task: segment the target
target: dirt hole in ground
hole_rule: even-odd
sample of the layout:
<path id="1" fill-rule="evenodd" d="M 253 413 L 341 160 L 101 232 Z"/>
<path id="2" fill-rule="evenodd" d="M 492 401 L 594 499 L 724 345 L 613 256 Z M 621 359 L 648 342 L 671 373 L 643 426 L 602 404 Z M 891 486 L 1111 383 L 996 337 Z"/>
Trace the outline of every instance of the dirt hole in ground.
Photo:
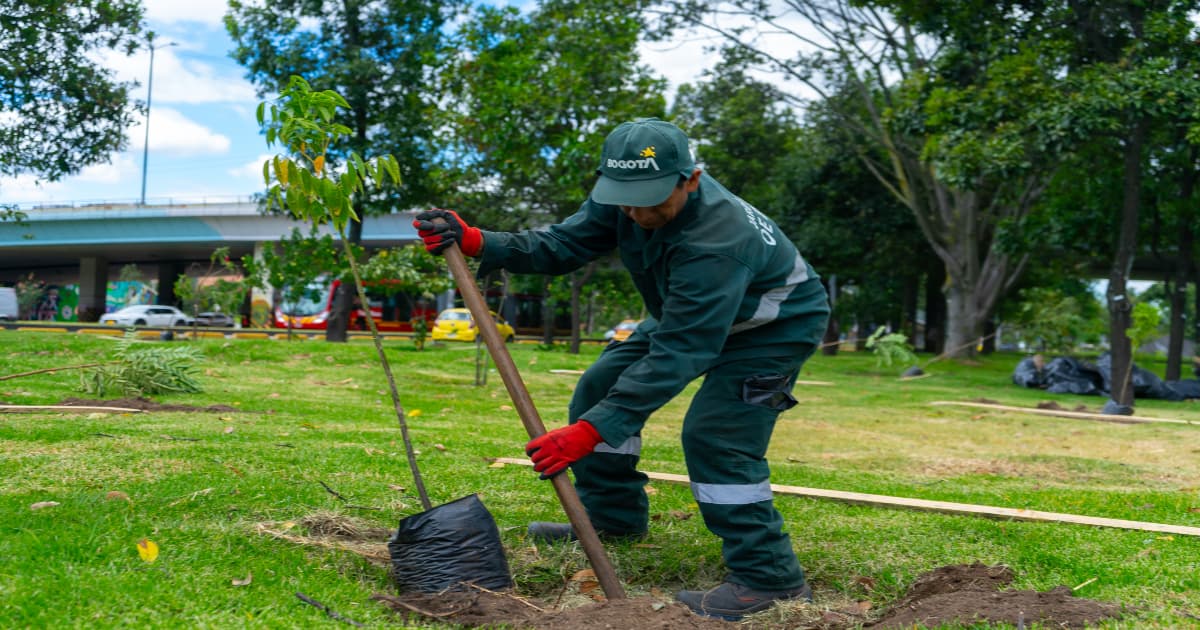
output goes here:
<path id="1" fill-rule="evenodd" d="M 976 563 L 939 567 L 918 577 L 901 599 L 870 617 L 861 608 L 831 609 L 819 600 L 810 605 L 789 603 L 750 617 L 740 624 L 695 615 L 670 595 L 633 597 L 615 601 L 593 601 L 603 597 L 594 589 L 591 597 L 573 597 L 568 603 L 543 601 L 509 592 L 495 592 L 466 585 L 465 590 L 429 593 L 376 594 L 371 598 L 397 612 L 397 621 L 446 623 L 467 627 L 507 627 L 534 630 L 562 630 L 614 628 L 634 628 L 650 630 L 700 630 L 711 629 L 776 630 L 810 628 L 825 630 L 846 630 L 859 627 L 890 628 L 934 627 L 941 624 L 1006 624 L 1023 628 L 1035 623 L 1054 628 L 1085 628 L 1128 611 L 1120 605 L 1074 597 L 1070 588 L 1063 585 L 1048 591 L 1004 590 L 1015 579 L 1011 568 Z M 386 544 L 390 529 L 367 526 L 354 518 L 332 513 L 317 513 L 291 522 L 259 523 L 257 532 L 299 544 L 354 552 L 380 567 L 391 566 Z"/>
<path id="2" fill-rule="evenodd" d="M 58 405 L 67 406 L 105 407 L 127 409 L 135 409 L 143 411 L 182 411 L 223 413 L 239 411 L 236 407 L 225 405 L 198 406 L 174 404 L 164 404 L 142 397 L 114 399 L 84 399 L 72 397 L 62 400 Z"/>

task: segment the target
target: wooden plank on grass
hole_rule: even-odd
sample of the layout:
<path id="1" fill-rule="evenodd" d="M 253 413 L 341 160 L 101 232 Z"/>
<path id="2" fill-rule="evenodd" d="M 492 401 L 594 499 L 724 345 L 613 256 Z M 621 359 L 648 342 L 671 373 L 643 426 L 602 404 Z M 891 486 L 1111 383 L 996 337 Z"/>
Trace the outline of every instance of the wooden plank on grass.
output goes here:
<path id="1" fill-rule="evenodd" d="M 802 386 L 833 386 L 835 383 L 823 381 L 797 380 L 794 384 Z M 582 375 L 585 371 L 574 369 L 552 369 L 548 371 L 553 374 L 564 375 Z"/>
<path id="2" fill-rule="evenodd" d="M 1064 523 L 1194 536 L 1200 537 L 1200 527 L 1166 524 L 1030 510 L 898 497 L 774 484 L 770 486 L 776 494 L 833 500 L 860 505 L 910 509 L 950 514 L 969 515 L 996 519 Z M 688 476 L 683 475 L 643 471 L 650 479 L 682 484 L 689 484 Z M 496 458 L 497 463 L 532 466 L 532 462 L 526 459 Z"/>
<path id="3" fill-rule="evenodd" d="M 129 408 L 70 405 L 0 405 L 0 413 L 36 412 L 41 411 L 75 412 L 79 413 L 88 412 L 129 413 L 140 413 L 144 410 Z"/>
<path id="4" fill-rule="evenodd" d="M 1128 415 L 1119 415 L 1101 414 L 1063 410 L 1020 407 L 989 403 L 950 401 L 934 401 L 929 404 L 936 406 L 961 406 L 994 410 L 1079 419 L 1093 420 L 1117 423 L 1170 423 L 1192 425 L 1200 425 L 1200 421 Z"/>

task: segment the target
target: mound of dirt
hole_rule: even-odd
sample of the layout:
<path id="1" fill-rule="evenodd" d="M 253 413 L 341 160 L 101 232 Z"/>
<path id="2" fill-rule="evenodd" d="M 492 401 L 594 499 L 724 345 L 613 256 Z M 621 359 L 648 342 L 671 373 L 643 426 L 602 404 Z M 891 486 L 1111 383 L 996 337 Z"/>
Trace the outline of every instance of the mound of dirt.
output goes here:
<path id="1" fill-rule="evenodd" d="M 83 399 L 72 397 L 57 403 L 63 406 L 107 407 L 129 409 L 136 409 L 144 411 L 185 411 L 221 413 L 239 411 L 235 407 L 224 405 L 197 406 L 173 404 L 162 404 L 146 398 L 96 399 Z"/>
<path id="2" fill-rule="evenodd" d="M 988 623 L 1006 623 L 1020 628 L 1036 622 L 1046 627 L 1065 628 L 1083 628 L 1106 619 L 1120 616 L 1122 609 L 1117 605 L 1073 597 L 1070 587 L 1060 586 L 1046 592 L 1028 590 L 1002 591 L 998 589 L 1011 583 L 1013 576 L 1011 569 L 974 563 L 970 565 L 955 565 L 938 568 L 919 577 L 904 597 L 887 611 L 881 619 L 868 627 L 875 628 L 910 628 L 916 626 L 935 626 L 947 623 L 967 624 Z"/>

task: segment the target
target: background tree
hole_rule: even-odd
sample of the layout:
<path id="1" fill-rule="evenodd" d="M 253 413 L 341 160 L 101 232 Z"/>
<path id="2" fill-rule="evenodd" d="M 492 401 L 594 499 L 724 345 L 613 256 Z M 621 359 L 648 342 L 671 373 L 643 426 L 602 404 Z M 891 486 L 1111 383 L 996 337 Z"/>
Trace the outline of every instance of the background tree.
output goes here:
<path id="1" fill-rule="evenodd" d="M 142 45 L 142 6 L 138 0 L 10 0 L 0 15 L 0 46 L 5 60 L 0 65 L 0 146 L 4 146 L 4 156 L 0 161 L 0 175 L 11 176 L 28 173 L 51 182 L 76 172 L 88 165 L 109 160 L 112 153 L 126 146 L 125 132 L 138 110 L 130 105 L 129 91 L 134 84 L 116 81 L 114 73 L 97 62 L 97 53 L 112 50 L 129 55 Z"/>
<path id="2" fill-rule="evenodd" d="M 576 212 L 591 190 L 604 136 L 616 125 L 632 118 L 664 115 L 664 83 L 639 62 L 637 48 L 642 26 L 639 0 L 544 0 L 527 15 L 513 8 L 479 6 L 460 31 L 461 54 L 448 77 L 454 119 L 448 145 L 454 158 L 461 194 L 446 197 L 476 223 L 489 229 L 510 230 L 558 221 Z M 571 275 L 572 351 L 577 353 L 582 319 L 583 286 L 595 272 L 596 263 Z M 546 297 L 543 320 L 548 343 L 553 332 L 553 303 Z"/>
<path id="3" fill-rule="evenodd" d="M 244 281 L 249 287 L 270 292 L 272 304 L 272 319 L 282 300 L 285 314 L 289 311 L 285 306 L 304 300 L 312 301 L 322 299 L 313 286 L 319 278 L 340 277 L 344 274 L 332 236 L 319 234 L 314 225 L 307 236 L 295 227 L 289 237 L 280 239 L 274 246 L 265 246 L 259 256 L 243 256 Z M 292 318 L 286 319 L 289 342 L 292 337 Z"/>
<path id="4" fill-rule="evenodd" d="M 428 305 L 433 303 L 436 295 L 453 288 L 454 283 L 446 271 L 446 267 L 441 258 L 429 253 L 419 242 L 407 246 L 381 250 L 369 258 L 360 268 L 363 281 L 371 285 L 374 290 L 387 296 L 418 296 L 415 302 L 408 303 L 414 335 L 414 341 L 418 350 L 423 349 L 426 333 L 431 320 L 438 313 L 429 306 L 421 308 L 422 303 Z"/>
<path id="5" fill-rule="evenodd" d="M 174 292 L 176 297 L 194 317 L 201 312 L 212 311 L 223 312 L 240 321 L 240 309 L 250 288 L 242 280 L 242 271 L 234 261 L 229 258 L 229 247 L 215 249 L 206 268 L 197 263 L 192 265 L 195 275 L 180 274 L 174 284 Z M 198 325 L 193 321 L 193 329 Z"/>
<path id="6" fill-rule="evenodd" d="M 261 95 L 280 91 L 292 75 L 302 76 L 318 90 L 332 89 L 343 95 L 349 107 L 338 112 L 338 121 L 351 129 L 324 153 L 332 166 L 344 162 L 351 151 L 363 154 L 370 150 L 396 156 L 402 184 L 372 185 L 354 198 L 356 218 L 349 222 L 347 236 L 353 244 L 361 243 L 362 217 L 423 206 L 441 198 L 439 152 L 433 134 L 439 123 L 436 112 L 438 70 L 451 52 L 445 33 L 461 4 L 455 0 L 265 0 L 252 2 L 231 0 L 224 24 L 237 45 L 231 55 L 244 67 Z M 329 340 L 345 342 L 355 288 L 343 282 L 326 332 Z"/>
<path id="7" fill-rule="evenodd" d="M 680 85 L 671 108 L 671 118 L 688 133 L 698 160 L 704 169 L 731 191 L 774 219 L 779 220 L 781 213 L 778 207 L 783 186 L 788 179 L 780 174 L 781 166 L 802 140 L 800 123 L 777 87 L 748 75 L 747 69 L 754 57 L 741 49 L 725 48 L 722 59 L 714 68 L 705 71 L 698 82 Z"/>

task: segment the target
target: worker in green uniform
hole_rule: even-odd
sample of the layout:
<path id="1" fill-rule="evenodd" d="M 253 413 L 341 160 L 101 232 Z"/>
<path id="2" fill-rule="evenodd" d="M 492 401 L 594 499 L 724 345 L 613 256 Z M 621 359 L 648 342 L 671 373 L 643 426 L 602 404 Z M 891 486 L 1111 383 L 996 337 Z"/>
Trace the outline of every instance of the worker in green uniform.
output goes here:
<path id="1" fill-rule="evenodd" d="M 581 378 L 569 407 L 569 424 L 530 441 L 525 448 L 544 479 L 572 468 L 578 494 L 601 538 L 644 537 L 648 527 L 647 476 L 637 471 L 642 429 L 648 417 L 700 376 L 705 377 L 684 418 L 682 442 L 692 490 L 707 528 L 723 540 L 723 557 L 728 573 L 723 583 L 707 591 L 681 591 L 676 597 L 699 614 L 735 620 L 785 599 L 811 598 L 811 592 L 773 501 L 765 453 L 778 415 L 797 403 L 790 393 L 799 372 L 822 338 L 829 312 L 827 295 L 815 272 L 773 221 L 696 167 L 685 135 L 676 125 L 657 119 L 641 119 L 619 125 L 604 141 L 596 185 L 578 212 L 555 226 L 513 233 L 484 231 L 466 224 L 454 211 L 434 210 L 419 214 L 414 224 L 429 250 L 437 254 L 456 241 L 466 255 L 480 258 L 480 275 L 501 267 L 515 273 L 565 274 L 616 250 L 651 314 L 626 341 L 608 346 Z M 548 540 L 574 539 L 569 523 L 532 523 L 529 535 Z"/>

